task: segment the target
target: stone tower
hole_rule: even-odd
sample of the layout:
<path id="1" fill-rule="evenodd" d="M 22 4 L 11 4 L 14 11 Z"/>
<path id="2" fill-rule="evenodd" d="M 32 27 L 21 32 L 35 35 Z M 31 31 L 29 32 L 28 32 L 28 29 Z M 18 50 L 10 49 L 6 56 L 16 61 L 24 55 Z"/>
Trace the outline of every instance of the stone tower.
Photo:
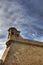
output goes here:
<path id="1" fill-rule="evenodd" d="M 19 32 L 16 28 L 12 27 L 8 29 L 8 40 L 15 40 L 19 38 L 20 36 L 20 30 Z"/>

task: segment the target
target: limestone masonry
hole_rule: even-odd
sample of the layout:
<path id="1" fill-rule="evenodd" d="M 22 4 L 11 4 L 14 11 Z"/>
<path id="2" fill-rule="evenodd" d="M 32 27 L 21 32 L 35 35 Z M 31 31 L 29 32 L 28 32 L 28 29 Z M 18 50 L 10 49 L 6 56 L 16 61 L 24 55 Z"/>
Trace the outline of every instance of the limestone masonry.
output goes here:
<path id="1" fill-rule="evenodd" d="M 20 30 L 19 32 L 16 28 L 12 27 L 8 29 L 8 41 L 6 43 L 7 46 L 1 60 L 0 61 L 0 65 L 43 65 L 43 42 L 41 42 L 30 40 L 25 39 L 20 36 Z"/>

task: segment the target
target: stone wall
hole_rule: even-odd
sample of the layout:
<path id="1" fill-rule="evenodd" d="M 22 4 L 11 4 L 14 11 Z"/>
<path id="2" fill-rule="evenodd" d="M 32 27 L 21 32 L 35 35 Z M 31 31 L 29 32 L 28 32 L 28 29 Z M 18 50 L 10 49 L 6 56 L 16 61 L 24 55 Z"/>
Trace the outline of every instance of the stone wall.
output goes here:
<path id="1" fill-rule="evenodd" d="M 4 65 L 43 65 L 43 47 L 39 47 L 41 46 L 38 47 L 33 45 L 28 45 L 24 43 L 24 45 L 22 42 L 22 44 L 19 42 L 18 42 L 11 43 L 11 46 L 8 54 L 4 63 Z"/>

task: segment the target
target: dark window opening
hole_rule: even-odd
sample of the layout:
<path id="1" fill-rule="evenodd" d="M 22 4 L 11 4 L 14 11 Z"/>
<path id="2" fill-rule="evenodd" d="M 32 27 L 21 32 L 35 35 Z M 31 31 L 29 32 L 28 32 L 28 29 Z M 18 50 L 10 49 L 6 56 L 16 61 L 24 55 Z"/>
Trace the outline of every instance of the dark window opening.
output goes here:
<path id="1" fill-rule="evenodd" d="M 19 37 L 19 34 L 17 34 L 17 37 Z"/>
<path id="2" fill-rule="evenodd" d="M 12 35 L 14 35 L 14 32 L 12 32 Z"/>

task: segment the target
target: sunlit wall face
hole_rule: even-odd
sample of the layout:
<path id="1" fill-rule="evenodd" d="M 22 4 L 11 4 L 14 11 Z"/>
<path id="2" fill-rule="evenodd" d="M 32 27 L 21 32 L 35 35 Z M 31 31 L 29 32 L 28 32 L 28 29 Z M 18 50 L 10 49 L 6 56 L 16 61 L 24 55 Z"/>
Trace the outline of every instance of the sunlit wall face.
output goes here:
<path id="1" fill-rule="evenodd" d="M 43 0 L 0 0 L 0 43 L 3 42 L 5 42 L 7 39 L 7 32 L 8 28 L 12 26 L 17 28 L 17 29 L 21 31 L 21 35 L 25 38 L 26 38 L 34 40 L 43 41 Z"/>

